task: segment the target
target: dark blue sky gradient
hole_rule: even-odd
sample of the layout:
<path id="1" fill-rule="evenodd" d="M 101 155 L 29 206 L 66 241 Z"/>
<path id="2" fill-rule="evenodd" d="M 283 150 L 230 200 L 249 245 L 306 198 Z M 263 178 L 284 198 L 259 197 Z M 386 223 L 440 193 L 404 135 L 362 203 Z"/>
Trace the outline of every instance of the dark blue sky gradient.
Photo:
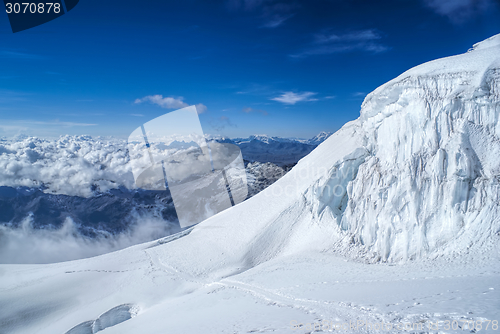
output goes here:
<path id="1" fill-rule="evenodd" d="M 256 134 L 304 137 L 311 137 L 320 131 L 335 131 L 347 121 L 357 118 L 365 94 L 410 68 L 427 61 L 464 52 L 475 43 L 500 32 L 500 12 L 497 0 L 391 0 L 387 1 L 329 0 L 287 1 L 283 0 L 151 1 L 82 0 L 72 11 L 53 21 L 26 31 L 12 34 L 6 13 L 0 16 L 0 137 L 21 133 L 40 136 L 57 136 L 61 134 L 111 135 L 125 137 L 140 124 L 172 110 L 148 103 L 134 104 L 135 99 L 158 94 L 164 97 L 183 98 L 188 105 L 203 103 L 208 110 L 200 116 L 205 133 L 241 137 Z M 289 105 L 278 99 L 288 91 L 304 99 Z"/>

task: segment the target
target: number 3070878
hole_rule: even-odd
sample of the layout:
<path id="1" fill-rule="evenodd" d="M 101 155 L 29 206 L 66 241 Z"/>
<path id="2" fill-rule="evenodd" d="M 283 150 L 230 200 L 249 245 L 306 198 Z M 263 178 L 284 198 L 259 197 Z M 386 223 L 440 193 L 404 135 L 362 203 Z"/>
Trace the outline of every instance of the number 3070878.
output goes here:
<path id="1" fill-rule="evenodd" d="M 8 14 L 15 13 L 15 14 L 22 13 L 24 14 L 29 13 L 33 14 L 37 13 L 41 14 L 46 13 L 61 13 L 61 3 L 6 3 L 6 11 Z"/>

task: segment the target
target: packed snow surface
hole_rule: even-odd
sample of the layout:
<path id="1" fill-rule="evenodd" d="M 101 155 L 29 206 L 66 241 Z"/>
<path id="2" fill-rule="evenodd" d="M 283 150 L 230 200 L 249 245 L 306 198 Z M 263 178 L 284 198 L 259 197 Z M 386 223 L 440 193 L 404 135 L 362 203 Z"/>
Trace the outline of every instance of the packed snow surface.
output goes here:
<path id="1" fill-rule="evenodd" d="M 429 333 L 476 332 L 497 333 L 500 310 L 500 123 L 500 34 L 477 45 L 468 53 L 423 64 L 404 73 L 367 96 L 362 106 L 360 119 L 347 124 L 301 161 L 281 179 L 249 200 L 219 214 L 180 234 L 94 258 L 50 265 L 0 265 L 0 328 L 7 333 L 176 333 L 294 333 L 333 332 L 373 333 L 388 332 Z"/>

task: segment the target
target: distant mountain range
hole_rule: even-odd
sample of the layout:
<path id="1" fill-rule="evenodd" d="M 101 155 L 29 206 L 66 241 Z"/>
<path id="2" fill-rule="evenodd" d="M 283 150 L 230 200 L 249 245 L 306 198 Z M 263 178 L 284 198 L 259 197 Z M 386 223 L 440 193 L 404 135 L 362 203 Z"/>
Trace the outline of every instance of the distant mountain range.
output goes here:
<path id="1" fill-rule="evenodd" d="M 273 137 L 265 135 L 253 135 L 247 138 L 237 138 L 231 139 L 223 137 L 217 137 L 207 138 L 219 142 L 232 143 L 240 147 L 244 159 L 250 162 L 258 162 L 265 163 L 269 162 L 279 166 L 288 166 L 293 165 L 308 154 L 329 137 L 333 133 L 329 132 L 322 132 L 310 139 L 308 139 Z"/>

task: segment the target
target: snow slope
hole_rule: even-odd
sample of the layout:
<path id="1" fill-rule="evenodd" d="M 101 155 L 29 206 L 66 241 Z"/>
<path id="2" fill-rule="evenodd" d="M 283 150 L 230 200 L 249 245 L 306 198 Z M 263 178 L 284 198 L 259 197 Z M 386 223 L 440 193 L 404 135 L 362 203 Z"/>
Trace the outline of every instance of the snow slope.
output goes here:
<path id="1" fill-rule="evenodd" d="M 500 264 L 499 171 L 500 35 L 477 45 L 468 53 L 427 63 L 408 71 L 369 94 L 363 103 L 360 118 L 347 124 L 302 160 L 280 180 L 252 198 L 177 235 L 94 258 L 50 265 L 0 265 L 0 328 L 7 333 L 249 333 L 253 332 L 310 333 L 315 330 L 306 324 L 322 321 L 339 324 L 359 321 L 397 325 L 413 323 L 412 331 L 396 330 L 391 332 L 479 332 L 458 321 L 499 321 L 500 307 Z M 365 326 L 350 331 L 360 333 L 381 331 Z M 457 324 L 456 330 L 446 328 L 446 321 Z M 488 332 L 498 332 L 491 323 Z"/>

